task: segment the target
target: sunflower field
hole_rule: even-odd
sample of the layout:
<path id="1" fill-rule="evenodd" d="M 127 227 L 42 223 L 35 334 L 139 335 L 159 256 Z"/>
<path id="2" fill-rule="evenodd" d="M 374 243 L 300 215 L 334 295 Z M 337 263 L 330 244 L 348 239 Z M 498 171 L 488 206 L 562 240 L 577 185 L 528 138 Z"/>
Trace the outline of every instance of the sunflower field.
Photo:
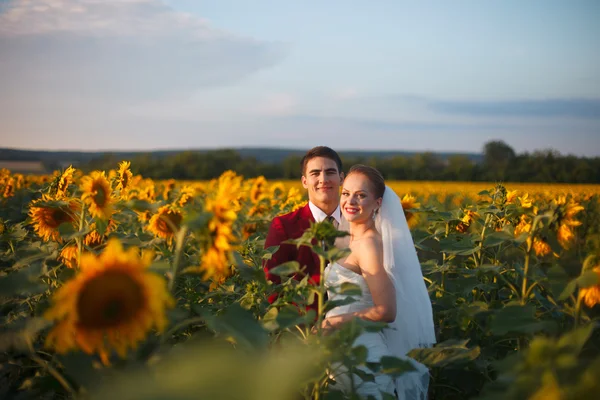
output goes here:
<path id="1" fill-rule="evenodd" d="M 381 330 L 385 325 L 356 320 L 327 335 L 312 327 L 332 305 L 324 298 L 325 287 L 310 285 L 298 262 L 283 263 L 273 272 L 282 277 L 280 284 L 267 281 L 261 265 L 277 248 L 264 249 L 264 240 L 271 218 L 304 205 L 307 197 L 298 182 L 270 182 L 261 177 L 249 179 L 230 171 L 208 182 L 156 181 L 133 174 L 126 160 L 111 170 L 86 173 L 71 167 L 50 176 L 27 176 L 0 170 L 0 304 L 3 312 L 0 336 L 0 398 L 30 399 L 332 399 L 353 398 L 338 391 L 329 376 L 336 365 L 352 369 L 366 382 L 374 376 L 361 367 L 395 376 L 411 371 L 410 362 L 386 356 L 378 363 L 366 363 L 367 349 L 352 343 L 361 332 Z M 388 182 L 400 197 L 410 225 L 434 309 L 437 343 L 433 348 L 413 349 L 408 355 L 431 368 L 429 399 L 594 399 L 600 391 L 600 250 L 600 187 L 591 185 L 529 185 L 489 183 Z M 295 244 L 312 247 L 322 261 L 340 259 L 345 251 L 315 245 L 338 234 L 326 221 L 312 226 Z M 317 299 L 319 312 L 307 311 L 306 306 Z M 344 286 L 340 290 L 355 294 L 359 287 Z"/>

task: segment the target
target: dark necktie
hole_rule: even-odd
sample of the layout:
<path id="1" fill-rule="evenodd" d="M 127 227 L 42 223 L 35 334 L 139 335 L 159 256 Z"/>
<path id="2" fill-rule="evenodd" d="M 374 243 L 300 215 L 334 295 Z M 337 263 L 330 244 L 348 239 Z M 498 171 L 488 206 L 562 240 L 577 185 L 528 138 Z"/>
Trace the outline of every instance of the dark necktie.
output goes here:
<path id="1" fill-rule="evenodd" d="M 333 216 L 330 215 L 326 217 L 326 220 L 333 224 L 336 229 L 338 228 L 338 223 Z"/>

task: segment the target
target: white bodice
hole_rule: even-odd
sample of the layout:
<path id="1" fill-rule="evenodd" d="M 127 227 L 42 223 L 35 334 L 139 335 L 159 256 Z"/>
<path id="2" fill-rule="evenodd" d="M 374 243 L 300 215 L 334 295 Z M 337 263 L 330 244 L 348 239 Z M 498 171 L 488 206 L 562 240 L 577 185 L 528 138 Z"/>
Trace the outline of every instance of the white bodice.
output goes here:
<path id="1" fill-rule="evenodd" d="M 338 306 L 327 313 L 328 317 L 361 310 L 373 306 L 373 300 L 367 284 L 363 276 L 356 273 L 344 267 L 337 263 L 333 263 L 328 265 L 325 270 L 325 286 L 327 290 L 328 300 L 342 300 L 348 297 L 352 297 L 356 300 L 350 304 Z M 362 295 L 349 295 L 336 293 L 335 288 L 339 289 L 343 283 L 351 283 L 357 285 L 361 288 Z"/>

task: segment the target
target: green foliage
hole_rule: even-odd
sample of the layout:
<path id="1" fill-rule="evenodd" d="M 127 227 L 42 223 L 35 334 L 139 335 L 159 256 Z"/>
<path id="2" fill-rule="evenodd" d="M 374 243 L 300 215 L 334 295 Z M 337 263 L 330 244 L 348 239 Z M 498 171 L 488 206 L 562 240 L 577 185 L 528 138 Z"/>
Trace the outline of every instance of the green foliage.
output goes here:
<path id="1" fill-rule="evenodd" d="M 205 212 L 202 201 L 188 207 L 173 244 L 147 234 L 134 211 L 156 211 L 159 203 L 131 200 L 119 202 L 118 227 L 109 234 L 127 245 L 156 253 L 150 270 L 166 278 L 178 303 L 168 314 L 169 326 L 163 334 L 151 332 L 137 349 L 130 351 L 125 359 L 111 356 L 111 366 L 101 366 L 97 357 L 79 351 L 61 355 L 48 351 L 43 342 L 50 324 L 42 318 L 50 294 L 76 273 L 58 259 L 62 245 L 80 242 L 89 231 L 87 226 L 59 228 L 66 243 L 42 243 L 26 221 L 27 205 L 21 206 L 17 217 L 13 206 L 0 209 L 4 229 L 0 236 L 0 286 L 3 323 L 0 333 L 1 378 L 8 383 L 0 392 L 6 398 L 129 398 L 133 399 L 242 398 L 247 399 L 280 398 L 346 398 L 336 390 L 328 373 L 338 364 L 354 371 L 364 381 L 373 380 L 376 372 L 397 376 L 413 369 L 411 360 L 385 357 L 377 362 L 367 362 L 368 349 L 354 344 L 362 332 L 380 332 L 387 324 L 354 320 L 327 334 L 318 328 L 325 312 L 338 305 L 350 303 L 362 293 L 359 286 L 347 284 L 329 290 L 350 296 L 344 301 L 325 300 L 325 287 L 311 285 L 301 273 L 303 266 L 294 261 L 280 265 L 270 272 L 281 277 L 279 284 L 267 281 L 261 266 L 278 248 L 263 249 L 268 220 L 281 211 L 277 206 L 253 220 L 239 215 L 236 227 L 240 232 L 245 224 L 256 223 L 256 230 L 245 238 L 230 260 L 233 273 L 221 282 L 206 281 L 187 269 L 199 265 L 204 255 L 197 248 L 206 238 L 207 225 L 214 214 Z M 481 193 L 482 199 L 471 207 L 474 217 L 466 223 L 467 211 L 433 203 L 414 210 L 424 218 L 413 232 L 433 306 L 438 343 L 434 347 L 413 349 L 406 355 L 431 369 L 430 399 L 458 399 L 589 398 L 599 390 L 600 336 L 595 329 L 598 319 L 597 309 L 582 305 L 580 290 L 596 287 L 599 279 L 594 270 L 599 261 L 598 227 L 589 222 L 600 218 L 597 198 L 586 199 L 572 247 L 562 248 L 555 234 L 562 210 L 548 201 L 536 204 L 540 209 L 524 208 L 519 200 L 507 202 L 507 189 L 500 185 Z M 333 247 L 334 239 L 343 235 L 326 222 L 312 225 L 301 238 L 290 242 L 298 246 L 310 246 L 323 262 L 347 256 L 348 250 Z M 547 241 L 554 252 L 539 256 L 531 244 L 535 238 Z M 515 236 L 514 229 L 525 215 L 531 222 L 531 229 Z M 108 224 L 96 221 L 97 231 L 108 231 Z M 463 172 L 464 160 L 456 159 L 453 165 Z M 318 311 L 306 309 L 307 304 L 319 303 Z M 435 163 L 426 174 L 441 173 Z M 429 154 L 423 162 L 434 162 Z M 101 246 L 88 251 L 102 252 Z"/>

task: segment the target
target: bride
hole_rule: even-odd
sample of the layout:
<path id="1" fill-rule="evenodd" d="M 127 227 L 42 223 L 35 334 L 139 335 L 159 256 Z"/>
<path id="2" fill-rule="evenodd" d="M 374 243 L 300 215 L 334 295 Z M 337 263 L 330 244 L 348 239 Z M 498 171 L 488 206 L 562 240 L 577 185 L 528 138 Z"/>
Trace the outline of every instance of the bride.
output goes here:
<path id="1" fill-rule="evenodd" d="M 333 377 L 336 382 L 334 388 L 349 392 L 353 381 L 360 396 L 365 398 L 370 395 L 380 399 L 383 391 L 401 399 L 427 399 L 429 372 L 425 366 L 405 356 L 412 348 L 428 347 L 436 343 L 431 305 L 412 239 L 399 198 L 385 183 L 381 173 L 374 168 L 363 165 L 354 165 L 343 182 L 340 206 L 345 219 L 339 228 L 351 234 L 338 241 L 335 245 L 352 251 L 346 258 L 328 265 L 325 271 L 325 282 L 330 300 L 345 298 L 331 289 L 345 282 L 356 284 L 363 290 L 359 300 L 350 304 L 336 307 L 328 312 L 322 324 L 324 330 L 334 329 L 355 318 L 387 322 L 389 327 L 380 332 L 365 332 L 355 341 L 354 346 L 363 345 L 368 349 L 368 362 L 378 362 L 382 356 L 392 356 L 411 361 L 416 370 L 406 373 L 395 379 L 386 374 L 375 374 L 375 382 L 364 382 L 354 373 L 351 379 L 345 371 Z M 360 367 L 366 372 L 373 373 L 365 367 Z"/>

